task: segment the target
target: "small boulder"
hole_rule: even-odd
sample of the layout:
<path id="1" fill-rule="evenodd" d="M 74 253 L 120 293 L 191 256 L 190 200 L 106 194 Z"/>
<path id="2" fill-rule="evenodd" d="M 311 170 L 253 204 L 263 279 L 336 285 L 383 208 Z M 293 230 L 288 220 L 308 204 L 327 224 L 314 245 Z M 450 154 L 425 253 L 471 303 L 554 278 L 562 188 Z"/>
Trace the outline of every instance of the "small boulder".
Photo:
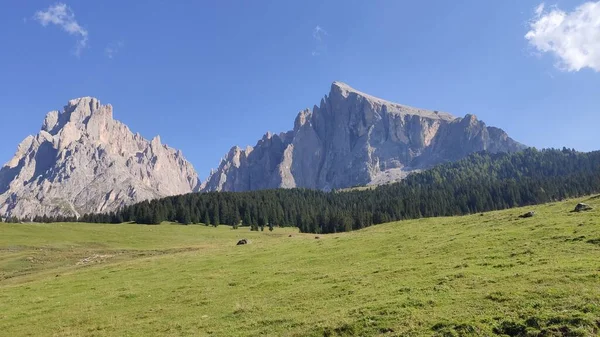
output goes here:
<path id="1" fill-rule="evenodd" d="M 292 237 L 291 233 L 288 237 Z"/>
<path id="2" fill-rule="evenodd" d="M 518 217 L 523 218 L 529 218 L 534 216 L 535 214 L 535 212 L 534 211 L 530 211 L 528 212 L 523 214 Z"/>
<path id="3" fill-rule="evenodd" d="M 320 237 L 319 236 L 315 236 L 315 239 L 320 239 Z"/>
<path id="4" fill-rule="evenodd" d="M 237 245 L 244 245 L 248 244 L 248 240 L 246 239 L 242 239 L 238 241 Z"/>
<path id="5" fill-rule="evenodd" d="M 574 211 L 575 212 L 587 211 L 593 209 L 588 204 L 582 203 L 578 203 L 575 208 Z"/>

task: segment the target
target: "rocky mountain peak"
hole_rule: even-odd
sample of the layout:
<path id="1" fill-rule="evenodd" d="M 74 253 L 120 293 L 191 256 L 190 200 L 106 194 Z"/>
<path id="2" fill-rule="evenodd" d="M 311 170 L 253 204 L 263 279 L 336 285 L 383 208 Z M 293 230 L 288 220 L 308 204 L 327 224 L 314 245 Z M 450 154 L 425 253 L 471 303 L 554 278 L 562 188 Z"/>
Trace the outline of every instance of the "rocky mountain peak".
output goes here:
<path id="1" fill-rule="evenodd" d="M 474 115 L 468 114 L 462 119 L 445 112 L 427 110 L 391 102 L 359 91 L 344 83 L 336 81 L 332 83 L 329 94 L 323 97 L 318 106 L 300 111 L 296 117 L 293 130 L 279 135 L 266 134 L 246 155 L 224 160 L 217 171 L 212 173 L 202 187 L 204 191 L 224 190 L 229 191 L 241 191 L 266 188 L 293 187 L 316 188 L 325 190 L 370 184 L 379 184 L 397 180 L 416 170 L 420 170 L 442 162 L 456 160 L 476 151 L 507 152 L 517 151 L 525 147 L 513 140 L 502 130 L 488 127 Z"/>
<path id="2" fill-rule="evenodd" d="M 346 84 L 342 82 L 336 81 L 334 81 L 331 86 L 329 96 L 336 95 L 340 95 L 347 98 L 350 93 L 354 93 L 359 95 L 363 94 Z"/>
<path id="3" fill-rule="evenodd" d="M 79 112 L 83 115 L 88 116 L 96 110 L 100 109 L 101 105 L 99 100 L 97 98 L 86 96 L 87 97 L 82 97 L 69 100 L 65 108 L 65 112 L 69 113 L 74 112 Z"/>
<path id="4" fill-rule="evenodd" d="M 151 141 L 151 143 L 152 147 L 157 148 L 162 146 L 160 135 L 156 135 Z"/>
<path id="5" fill-rule="evenodd" d="M 310 122 L 310 119 L 312 115 L 311 111 L 308 109 L 306 109 L 299 112 L 294 122 L 294 129 L 295 133 L 297 131 L 303 126 L 307 123 Z M 317 109 L 316 105 L 312 110 Z"/>
<path id="6" fill-rule="evenodd" d="M 332 106 L 338 103 L 348 102 L 357 105 L 364 105 L 371 110 L 378 110 L 383 109 L 387 113 L 399 115 L 414 115 L 425 118 L 432 119 L 453 120 L 457 118 L 449 113 L 438 111 L 432 111 L 413 107 L 396 103 L 380 98 L 371 95 L 357 90 L 342 82 L 336 81 L 332 83 L 329 95 L 324 98 L 321 102 L 321 108 L 328 104 Z M 369 109 L 359 109 L 356 111 L 368 111 Z"/>
<path id="7" fill-rule="evenodd" d="M 350 95 L 360 96 L 374 101 L 385 101 L 381 99 L 370 95 L 353 88 L 349 85 L 345 83 L 338 81 L 334 81 L 331 85 L 329 96 L 327 97 L 340 96 L 347 99 Z"/>
<path id="8" fill-rule="evenodd" d="M 111 105 L 102 105 L 98 99 L 91 97 L 83 97 L 70 100 L 64 108 L 62 112 L 56 110 L 48 113 L 42 125 L 42 130 L 54 135 L 58 134 L 63 128 L 68 125 L 72 128 L 82 131 L 91 123 L 105 123 L 113 120 L 113 109 Z"/>
<path id="9" fill-rule="evenodd" d="M 102 105 L 98 99 L 91 97 L 83 97 L 69 101 L 62 111 L 52 111 L 47 114 L 38 135 L 27 137 L 19 146 L 13 158 L 0 171 L 0 216 L 15 215 L 20 217 L 38 215 L 80 215 L 87 212 L 101 212 L 110 211 L 127 204 L 170 195 L 188 193 L 198 190 L 199 179 L 191 164 L 183 157 L 182 153 L 163 144 L 158 136 L 149 141 L 138 134 L 133 134 L 125 124 L 113 119 L 113 109 L 111 105 Z"/>

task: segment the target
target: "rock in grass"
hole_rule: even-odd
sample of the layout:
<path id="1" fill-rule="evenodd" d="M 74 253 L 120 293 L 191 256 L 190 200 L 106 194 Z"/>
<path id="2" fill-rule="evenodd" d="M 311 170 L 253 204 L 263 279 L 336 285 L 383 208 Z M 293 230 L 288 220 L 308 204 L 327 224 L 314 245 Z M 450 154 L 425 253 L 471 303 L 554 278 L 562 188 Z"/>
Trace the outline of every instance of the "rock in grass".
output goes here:
<path id="1" fill-rule="evenodd" d="M 587 204 L 583 203 L 578 203 L 575 208 L 574 211 L 574 212 L 578 212 L 592 210 L 592 207 Z"/>
<path id="2" fill-rule="evenodd" d="M 528 212 L 523 214 L 518 217 L 523 218 L 529 218 L 534 216 L 535 214 L 535 212 L 534 211 L 530 211 Z"/>
<path id="3" fill-rule="evenodd" d="M 248 240 L 246 239 L 242 239 L 238 241 L 237 245 L 244 245 L 248 244 Z"/>

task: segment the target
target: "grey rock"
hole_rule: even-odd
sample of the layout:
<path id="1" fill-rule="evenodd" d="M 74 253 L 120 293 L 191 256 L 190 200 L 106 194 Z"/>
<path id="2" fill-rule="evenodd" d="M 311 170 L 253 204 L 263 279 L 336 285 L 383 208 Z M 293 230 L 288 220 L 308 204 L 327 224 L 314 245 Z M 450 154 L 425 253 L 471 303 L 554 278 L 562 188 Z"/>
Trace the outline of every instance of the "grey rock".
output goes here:
<path id="1" fill-rule="evenodd" d="M 518 217 L 523 218 L 529 218 L 534 216 L 535 214 L 535 212 L 534 211 L 530 211 L 528 212 L 523 214 Z"/>
<path id="2" fill-rule="evenodd" d="M 275 188 L 290 188 L 297 187 L 327 190 L 366 185 L 378 185 L 400 180 L 409 174 L 443 162 L 459 160 L 471 153 L 486 150 L 490 152 L 512 152 L 523 150 L 525 146 L 513 140 L 501 129 L 487 126 L 473 115 L 457 118 L 447 113 L 415 108 L 386 101 L 358 91 L 341 82 L 334 82 L 328 95 L 321 100 L 320 105 L 300 112 L 295 119 L 293 131 L 277 134 L 267 133 L 255 146 L 244 149 L 234 146 L 201 187 L 201 191 L 242 191 Z"/>
<path id="3" fill-rule="evenodd" d="M 594 209 L 593 208 L 587 204 L 583 203 L 578 203 L 575 208 L 574 211 L 575 212 L 579 212 L 586 211 Z"/>
<path id="4" fill-rule="evenodd" d="M 111 105 L 101 105 L 97 99 L 89 97 L 70 100 L 62 112 L 54 111 L 47 114 L 39 134 L 27 137 L 18 147 L 15 156 L 0 169 L 0 216 L 11 216 L 26 217 L 38 215 L 72 215 L 79 216 L 85 213 L 113 211 L 122 206 L 145 200 L 197 191 L 199 187 L 199 179 L 192 165 L 183 157 L 182 153 L 162 144 L 158 136 L 149 142 L 138 134 L 133 134 L 126 125 L 113 119 L 113 110 Z"/>

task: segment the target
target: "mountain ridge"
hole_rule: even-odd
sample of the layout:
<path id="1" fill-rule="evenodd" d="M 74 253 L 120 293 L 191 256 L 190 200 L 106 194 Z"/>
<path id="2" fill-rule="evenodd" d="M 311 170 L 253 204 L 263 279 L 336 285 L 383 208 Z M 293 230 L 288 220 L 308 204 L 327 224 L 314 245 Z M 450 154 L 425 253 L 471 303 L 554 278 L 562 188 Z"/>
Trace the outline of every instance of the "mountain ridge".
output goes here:
<path id="1" fill-rule="evenodd" d="M 485 150 L 492 152 L 515 152 L 527 147 L 511 139 L 502 129 L 487 126 L 474 115 L 468 114 L 462 119 L 445 112 L 416 108 L 387 101 L 357 90 L 344 83 L 336 81 L 332 83 L 329 94 L 322 98 L 318 106 L 300 111 L 297 116 L 292 130 L 278 134 L 266 133 L 255 146 L 244 149 L 233 146 L 218 167 L 201 185 L 201 191 L 241 191 L 271 188 L 284 188 L 301 187 L 327 190 L 375 183 L 382 184 L 402 179 L 410 172 L 430 167 L 443 162 L 457 160 L 471 153 Z"/>

